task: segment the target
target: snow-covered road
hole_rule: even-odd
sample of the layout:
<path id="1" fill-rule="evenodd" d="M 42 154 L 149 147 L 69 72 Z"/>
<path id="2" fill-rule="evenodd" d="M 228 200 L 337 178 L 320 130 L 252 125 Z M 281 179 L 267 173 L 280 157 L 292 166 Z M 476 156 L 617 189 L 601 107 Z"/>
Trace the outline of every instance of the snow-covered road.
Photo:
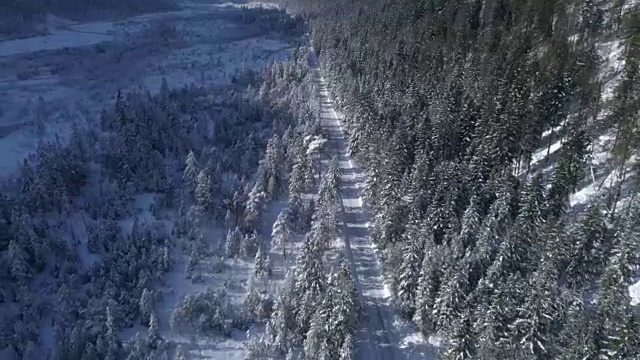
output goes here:
<path id="1" fill-rule="evenodd" d="M 315 52 L 311 48 L 310 57 L 310 65 L 321 106 L 321 121 L 323 129 L 328 137 L 327 148 L 331 155 L 337 153 L 339 157 L 342 180 L 341 186 L 343 214 L 342 218 L 343 224 L 341 237 L 339 244 L 350 263 L 364 312 L 357 333 L 356 353 L 359 359 L 374 360 L 435 359 L 434 352 L 422 341 L 414 341 L 421 338 L 409 326 L 398 320 L 390 300 L 390 294 L 385 286 L 381 266 L 376 249 L 369 234 L 368 224 L 369 218 L 363 206 L 362 198 L 366 173 L 353 162 L 348 151 L 348 141 L 327 90 L 327 84 L 319 68 Z"/>

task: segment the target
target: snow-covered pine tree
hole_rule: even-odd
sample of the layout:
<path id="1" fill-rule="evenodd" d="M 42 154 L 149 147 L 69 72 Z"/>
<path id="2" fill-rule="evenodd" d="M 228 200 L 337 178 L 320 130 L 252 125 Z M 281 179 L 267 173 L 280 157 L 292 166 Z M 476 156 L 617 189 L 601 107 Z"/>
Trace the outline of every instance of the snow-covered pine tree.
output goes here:
<path id="1" fill-rule="evenodd" d="M 260 237 L 254 230 L 253 232 L 247 234 L 242 238 L 241 249 L 241 253 L 243 257 L 250 258 L 255 257 L 256 253 L 262 246 L 262 241 Z"/>
<path id="2" fill-rule="evenodd" d="M 286 190 L 285 177 L 285 160 L 283 143 L 278 135 L 276 134 L 268 142 L 264 160 L 264 163 L 266 167 L 267 187 L 267 192 L 272 199 L 280 195 L 284 187 Z"/>
<path id="3" fill-rule="evenodd" d="M 596 314 L 596 319 L 602 345 L 600 353 L 600 359 L 630 359 L 640 357 L 640 328 L 630 305 L 631 301 L 627 287 L 631 284 L 630 271 L 632 265 L 629 261 L 635 259 L 628 256 L 631 249 L 637 249 L 637 240 L 623 239 L 614 249 L 601 281 Z"/>
<path id="4" fill-rule="evenodd" d="M 169 246 L 165 245 L 163 248 L 162 261 L 161 265 L 162 269 L 162 271 L 167 272 L 171 270 L 173 266 L 173 265 L 170 254 Z"/>
<path id="5" fill-rule="evenodd" d="M 121 344 L 119 339 L 119 335 L 118 331 L 115 326 L 114 319 L 110 305 L 106 309 L 106 322 L 104 338 L 105 345 L 105 349 L 104 356 L 105 360 L 116 360 L 120 359 L 121 348 Z"/>
<path id="6" fill-rule="evenodd" d="M 254 272 L 253 276 L 256 278 L 270 278 L 272 271 L 267 251 L 264 248 L 264 246 L 259 246 L 257 252 L 255 256 L 254 268 Z"/>
<path id="7" fill-rule="evenodd" d="M 139 301 L 139 309 L 141 317 L 141 324 L 145 325 L 149 324 L 151 313 L 152 315 L 154 305 L 153 302 L 153 295 L 151 291 L 145 288 L 144 287 L 141 297 Z"/>
<path id="8" fill-rule="evenodd" d="M 304 158 L 304 154 L 300 154 L 294 161 L 289 177 L 289 194 L 302 194 L 308 190 L 307 185 L 305 170 L 305 166 L 306 162 Z"/>
<path id="9" fill-rule="evenodd" d="M 147 340 L 151 348 L 155 349 L 161 347 L 163 340 L 161 336 L 159 331 L 160 331 L 158 318 L 153 310 L 150 316 L 148 333 Z"/>
<path id="10" fill-rule="evenodd" d="M 566 314 L 564 318 L 565 322 L 562 330 L 559 334 L 558 359 L 561 360 L 586 359 L 594 359 L 598 358 L 601 344 L 597 339 L 596 333 L 597 329 L 594 322 L 589 318 L 582 300 L 573 294 L 566 310 Z"/>
<path id="11" fill-rule="evenodd" d="M 305 242 L 297 261 L 295 272 L 295 278 L 293 286 L 293 293 L 295 297 L 294 306 L 294 311 L 296 315 L 296 322 L 298 326 L 298 333 L 302 335 L 308 331 L 309 324 L 320 300 L 326 289 L 326 283 L 322 252 L 316 241 L 308 234 L 305 239 Z"/>
<path id="12" fill-rule="evenodd" d="M 353 336 L 354 335 L 350 334 L 344 339 L 341 349 L 340 348 L 339 360 L 354 360 L 356 359 L 354 342 Z"/>
<path id="13" fill-rule="evenodd" d="M 291 352 L 294 338 L 293 333 L 292 333 L 295 329 L 291 299 L 288 288 L 284 284 L 278 288 L 278 290 L 275 298 L 274 313 L 270 319 L 275 335 L 273 342 L 274 349 L 282 354 Z"/>
<path id="14" fill-rule="evenodd" d="M 425 251 L 424 246 L 426 239 L 430 235 L 426 230 L 426 224 L 418 224 L 414 223 L 409 225 L 407 230 L 403 236 L 404 247 L 402 253 L 402 262 L 398 270 L 399 273 L 396 288 L 400 310 L 403 316 L 410 318 L 414 315 L 416 305 L 415 300 L 419 285 L 420 273 Z"/>
<path id="15" fill-rule="evenodd" d="M 334 293 L 332 296 L 325 295 L 325 299 L 331 298 L 329 323 L 326 330 L 327 338 L 326 342 L 329 346 L 329 352 L 333 358 L 337 357 L 342 344 L 348 336 L 353 334 L 356 328 L 361 308 L 358 302 L 357 293 L 350 269 L 345 260 L 341 258 L 339 267 L 333 281 L 333 287 L 327 291 Z"/>
<path id="16" fill-rule="evenodd" d="M 437 298 L 442 286 L 444 261 L 443 248 L 435 246 L 434 242 L 427 239 L 425 245 L 425 255 L 422 262 L 416 295 L 416 310 L 413 319 L 416 323 L 423 334 L 428 334 L 436 328 L 436 322 L 433 313 L 435 309 Z"/>
<path id="17" fill-rule="evenodd" d="M 197 277 L 197 267 L 200 261 L 200 257 L 199 253 L 195 247 L 194 247 L 191 252 L 186 266 L 186 275 L 188 279 L 195 280 Z"/>
<path id="18" fill-rule="evenodd" d="M 558 275 L 555 261 L 547 255 L 541 259 L 539 269 L 532 274 L 528 280 L 524 305 L 517 309 L 517 318 L 512 327 L 512 331 L 516 340 L 525 351 L 536 358 L 545 359 L 552 359 L 557 357 L 556 351 L 559 331 L 562 327 L 563 317 L 562 311 L 564 307 L 561 301 L 561 289 L 558 284 Z"/>
<path id="19" fill-rule="evenodd" d="M 225 243 L 225 250 L 226 254 L 229 258 L 238 256 L 240 252 L 242 241 L 242 236 L 240 231 L 237 227 L 232 230 L 228 230 Z"/>
<path id="20" fill-rule="evenodd" d="M 580 222 L 571 233 L 573 241 L 567 272 L 568 274 L 568 279 L 573 287 L 580 288 L 588 285 L 597 279 L 601 274 L 604 266 L 606 254 L 609 248 L 607 230 L 603 215 L 598 206 L 594 204 L 589 207 Z"/>
<path id="21" fill-rule="evenodd" d="M 463 215 L 461 224 L 460 233 L 455 237 L 451 246 L 452 248 L 454 258 L 458 260 L 462 259 L 468 251 L 476 246 L 477 239 L 480 233 L 481 220 L 480 213 L 480 200 L 477 196 L 473 196 L 470 201 L 470 203 Z"/>
<path id="22" fill-rule="evenodd" d="M 288 214 L 289 214 L 288 209 L 283 209 L 279 214 L 272 228 L 272 241 L 276 248 L 280 249 L 283 255 L 283 259 L 286 264 L 287 249 L 289 245 L 291 233 L 291 225 Z"/>
<path id="23" fill-rule="evenodd" d="M 203 209 L 206 214 L 212 215 L 215 208 L 212 185 L 211 176 L 205 172 L 204 168 L 198 174 L 195 182 L 195 186 L 194 197 L 197 204 Z"/>
<path id="24" fill-rule="evenodd" d="M 316 311 L 311 320 L 308 331 L 307 331 L 303 346 L 305 357 L 308 360 L 319 359 L 320 351 L 324 341 L 325 337 L 323 330 L 325 328 L 326 324 L 323 323 L 323 317 L 321 314 L 320 310 Z"/>
<path id="25" fill-rule="evenodd" d="M 301 231 L 305 229 L 306 225 L 304 222 L 305 218 L 303 202 L 301 197 L 299 193 L 290 193 L 290 195 L 287 207 L 287 216 L 292 226 L 292 230 L 297 231 Z"/>
<path id="26" fill-rule="evenodd" d="M 444 271 L 445 275 L 442 280 L 442 285 L 438 295 L 435 301 L 433 314 L 437 329 L 451 336 L 453 329 L 451 327 L 456 319 L 459 319 L 463 310 L 467 307 L 468 283 L 466 276 L 468 272 L 464 267 L 469 265 L 462 261 L 459 264 L 447 267 Z"/>
<path id="27" fill-rule="evenodd" d="M 195 189 L 196 182 L 199 172 L 199 166 L 194 153 L 191 149 L 188 154 L 185 165 L 185 168 L 183 172 L 183 179 L 185 188 L 184 188 L 187 195 L 187 199 L 191 199 L 191 197 Z"/>
<path id="28" fill-rule="evenodd" d="M 461 313 L 459 317 L 453 320 L 450 332 L 449 343 L 445 353 L 445 358 L 452 360 L 461 360 L 474 359 L 476 355 L 475 340 L 475 336 L 473 329 L 472 313 L 468 309 L 464 309 Z"/>

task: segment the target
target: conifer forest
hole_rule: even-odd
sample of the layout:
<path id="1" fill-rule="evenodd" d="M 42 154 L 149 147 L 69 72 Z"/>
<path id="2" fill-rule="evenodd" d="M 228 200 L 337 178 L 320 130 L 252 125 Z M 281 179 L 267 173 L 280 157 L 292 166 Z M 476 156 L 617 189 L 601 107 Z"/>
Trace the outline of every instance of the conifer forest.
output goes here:
<path id="1" fill-rule="evenodd" d="M 5 360 L 229 360 L 640 360 L 640 3 L 633 0 L 165 0 L 1 0 L 0 5 L 0 359 Z"/>

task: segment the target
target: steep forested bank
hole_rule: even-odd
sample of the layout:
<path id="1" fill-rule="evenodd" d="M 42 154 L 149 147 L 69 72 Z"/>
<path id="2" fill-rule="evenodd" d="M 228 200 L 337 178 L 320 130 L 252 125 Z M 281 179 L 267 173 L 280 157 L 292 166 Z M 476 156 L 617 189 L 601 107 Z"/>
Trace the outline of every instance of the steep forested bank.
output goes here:
<path id="1" fill-rule="evenodd" d="M 639 211 L 636 198 L 638 166 L 636 161 L 640 132 L 638 120 L 638 11 L 624 0 L 611 2 L 559 0 L 533 1 L 393 1 L 282 1 L 308 17 L 313 41 L 350 133 L 350 150 L 369 171 L 368 201 L 375 218 L 375 240 L 384 251 L 387 275 L 396 296 L 398 308 L 407 319 L 412 319 L 425 335 L 438 331 L 448 339 L 448 358 L 511 359 L 635 359 L 640 356 L 638 326 L 627 288 L 638 276 Z M 600 179 L 595 168 L 596 144 L 607 135 L 612 141 L 607 157 L 608 175 Z M 622 49 L 618 59 L 605 45 L 617 41 Z M 620 70 L 611 74 L 603 71 L 613 60 Z M 579 206 L 576 196 L 593 188 Z M 537 155 L 541 152 L 549 163 L 541 164 Z"/>

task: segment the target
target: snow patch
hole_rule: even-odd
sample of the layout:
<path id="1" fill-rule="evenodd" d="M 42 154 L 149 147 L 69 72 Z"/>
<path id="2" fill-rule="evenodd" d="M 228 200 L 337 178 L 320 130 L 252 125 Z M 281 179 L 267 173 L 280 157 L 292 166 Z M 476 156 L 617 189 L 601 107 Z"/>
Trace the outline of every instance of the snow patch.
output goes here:
<path id="1" fill-rule="evenodd" d="M 629 287 L 629 294 L 631 298 L 631 304 L 632 306 L 636 306 L 640 305 L 640 281 L 637 282 Z"/>
<path id="2" fill-rule="evenodd" d="M 439 335 L 430 335 L 427 340 L 428 343 L 432 346 L 436 348 L 442 348 L 444 345 L 444 339 Z"/>

